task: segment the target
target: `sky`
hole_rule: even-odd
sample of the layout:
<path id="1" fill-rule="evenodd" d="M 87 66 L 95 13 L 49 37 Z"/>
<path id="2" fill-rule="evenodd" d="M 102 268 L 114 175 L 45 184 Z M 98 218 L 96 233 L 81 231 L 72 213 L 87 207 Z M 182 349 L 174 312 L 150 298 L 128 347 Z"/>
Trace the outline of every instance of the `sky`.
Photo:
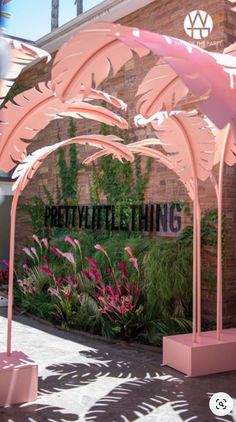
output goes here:
<path id="1" fill-rule="evenodd" d="M 8 21 L 7 26 L 4 33 L 34 41 L 50 32 L 51 28 L 51 0 L 12 0 L 8 5 L 8 10 L 11 14 L 11 17 Z M 60 26 L 72 19 L 76 17 L 76 7 L 74 4 L 75 0 L 59 0 L 60 7 L 59 12 L 59 24 Z M 84 11 L 90 9 L 103 1 L 104 0 L 84 0 Z"/>

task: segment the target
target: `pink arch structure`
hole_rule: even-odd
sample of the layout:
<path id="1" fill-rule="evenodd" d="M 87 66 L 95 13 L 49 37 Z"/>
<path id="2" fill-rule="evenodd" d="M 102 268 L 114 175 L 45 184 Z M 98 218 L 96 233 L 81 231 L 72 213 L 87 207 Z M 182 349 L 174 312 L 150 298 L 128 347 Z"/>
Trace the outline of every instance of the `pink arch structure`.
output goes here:
<path id="1" fill-rule="evenodd" d="M 222 330 L 222 244 L 221 238 L 223 170 L 225 161 L 232 166 L 235 162 L 236 94 L 236 49 L 235 45 L 229 47 L 224 54 L 210 53 L 196 46 L 175 38 L 134 28 L 103 22 L 99 22 L 82 30 L 61 47 L 54 60 L 51 86 L 43 88 L 45 101 L 36 100 L 32 92 L 28 92 L 28 98 L 20 97 L 21 119 L 12 113 L 14 124 L 10 134 L 6 126 L 0 141 L 0 167 L 7 165 L 8 171 L 18 162 L 22 162 L 15 171 L 16 181 L 11 213 L 11 231 L 7 353 L 0 354 L 0 404 L 8 404 L 33 400 L 37 394 L 37 366 L 29 361 L 25 355 L 11 351 L 11 333 L 16 209 L 19 195 L 47 156 L 58 148 L 74 143 L 87 144 L 105 149 L 94 156 L 98 157 L 106 153 L 112 153 L 114 158 L 133 160 L 132 147 L 134 153 L 145 155 L 154 156 L 178 174 L 194 201 L 194 254 L 193 277 L 193 334 L 164 337 L 163 363 L 173 367 L 191 376 L 236 369 L 235 359 L 231 357 L 236 354 L 236 329 Z M 110 72 L 117 73 L 128 60 L 136 53 L 140 59 L 151 52 L 158 54 L 166 64 L 159 63 L 146 77 L 138 92 L 139 98 L 136 109 L 149 119 L 153 113 L 167 111 L 163 125 L 152 123 L 154 129 L 160 139 L 167 155 L 158 152 L 147 148 L 151 141 L 144 141 L 128 148 L 119 143 L 120 139 L 108 138 L 97 135 L 74 138 L 42 149 L 25 158 L 26 145 L 22 138 L 27 134 L 29 140 L 53 118 L 69 115 L 77 118 L 84 100 L 102 99 L 119 108 L 124 108 L 124 103 L 96 89 L 108 77 Z M 218 195 L 218 254 L 217 277 L 217 330 L 205 333 L 201 332 L 201 277 L 200 210 L 198 196 L 198 179 L 205 181 L 210 174 L 213 164 L 207 155 L 212 155 L 213 142 L 204 135 L 209 141 L 209 149 L 201 150 L 194 140 L 201 131 L 198 117 L 192 122 L 171 111 L 177 109 L 179 101 L 190 92 L 194 98 L 191 104 L 215 124 L 218 153 L 220 168 Z M 1 94 L 0 103 L 11 87 L 11 83 L 18 75 L 27 61 L 31 62 L 36 57 L 49 57 L 48 53 L 24 45 L 10 42 L 12 51 L 12 73 L 0 84 Z M 126 127 L 126 121 L 120 117 L 100 108 L 97 120 L 101 117 L 122 128 Z M 96 106 L 86 106 L 84 112 L 84 118 L 98 113 Z M 45 106 L 46 103 L 55 105 L 56 110 L 52 115 Z M 168 141 L 176 130 L 178 134 L 178 142 Z M 4 124 L 10 127 L 11 121 L 6 117 Z M 31 109 L 30 101 L 37 101 Z M 205 161 L 206 168 L 200 168 Z M 36 124 L 38 116 L 40 127 Z"/>

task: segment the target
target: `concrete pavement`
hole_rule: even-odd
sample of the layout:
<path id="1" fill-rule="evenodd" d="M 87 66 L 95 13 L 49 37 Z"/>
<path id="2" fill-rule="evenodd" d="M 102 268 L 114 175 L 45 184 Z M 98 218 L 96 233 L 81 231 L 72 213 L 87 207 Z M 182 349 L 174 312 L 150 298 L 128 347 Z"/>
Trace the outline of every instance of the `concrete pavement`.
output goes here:
<path id="1" fill-rule="evenodd" d="M 233 415 L 218 418 L 210 412 L 208 404 L 210 396 L 214 393 L 220 391 L 226 392 L 236 399 L 236 376 L 236 372 L 228 373 L 197 378 L 188 378 L 172 369 L 167 367 L 161 367 L 161 354 L 157 351 L 138 349 L 128 345 L 111 344 L 92 338 L 72 333 L 63 332 L 20 315 L 15 315 L 13 334 L 13 350 L 21 350 L 37 362 L 39 366 L 39 394 L 36 403 L 19 405 L 0 409 L 0 422 L 78 421 L 83 422 L 91 421 L 104 422 L 183 422 L 198 421 L 202 422 L 221 421 L 229 422 L 236 421 L 236 401 Z M 0 342 L 0 351 L 5 351 L 6 329 L 6 318 L 0 316 L 1 333 Z"/>

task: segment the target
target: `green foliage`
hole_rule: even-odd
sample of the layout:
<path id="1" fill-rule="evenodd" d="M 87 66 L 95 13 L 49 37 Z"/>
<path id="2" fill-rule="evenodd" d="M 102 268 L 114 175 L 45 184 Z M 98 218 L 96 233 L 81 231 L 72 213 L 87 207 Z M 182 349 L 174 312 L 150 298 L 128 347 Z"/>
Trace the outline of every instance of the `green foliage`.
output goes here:
<path id="1" fill-rule="evenodd" d="M 151 158 L 146 159 L 144 169 L 142 169 L 140 157 L 136 157 L 134 164 L 127 161 L 122 163 L 118 160 L 114 160 L 109 156 L 105 156 L 100 159 L 97 165 L 92 165 L 92 182 L 90 191 L 91 201 L 92 203 L 96 204 L 100 203 L 100 198 L 102 194 L 106 197 L 108 203 L 113 204 L 120 205 L 142 204 L 144 200 L 144 191 L 149 179 L 149 175 L 151 170 L 152 160 Z M 128 135 L 128 131 L 120 131 L 116 128 L 111 129 L 106 125 L 102 123 L 100 133 L 104 135 L 113 134 L 122 137 L 125 143 L 129 143 Z"/>
<path id="2" fill-rule="evenodd" d="M 147 300 L 150 310 L 154 314 L 160 312 L 167 320 L 173 316 L 177 318 L 182 318 L 189 314 L 191 305 L 192 287 L 192 247 L 182 246 L 175 241 L 161 240 L 153 243 L 145 256 L 144 265 L 144 273 L 147 295 Z"/>
<path id="3" fill-rule="evenodd" d="M 217 213 L 217 209 L 211 209 L 205 211 L 202 216 L 201 223 L 201 243 L 203 250 L 216 255 L 217 241 L 217 224 L 218 218 Z M 191 246 L 193 241 L 193 226 L 189 225 L 184 228 L 178 239 L 178 242 L 186 246 Z M 222 240 L 223 258 L 225 255 L 227 236 L 227 223 L 225 214 L 223 214 L 222 219 Z M 212 247 L 213 252 L 212 253 L 209 247 Z"/>
<path id="4" fill-rule="evenodd" d="M 20 208 L 20 210 L 25 212 L 29 215 L 32 228 L 34 233 L 40 237 L 46 237 L 50 236 L 51 231 L 50 228 L 44 226 L 45 205 L 52 205 L 52 197 L 46 186 L 43 186 L 43 190 L 45 195 L 47 199 L 47 204 L 44 201 L 41 196 L 37 195 L 34 195 L 31 199 L 29 203 L 23 204 Z"/>
<path id="5" fill-rule="evenodd" d="M 69 145 L 69 158 L 68 163 L 65 157 L 65 152 L 64 148 L 60 148 L 57 150 L 58 160 L 58 164 L 60 184 L 60 191 L 58 200 L 63 202 L 67 204 L 77 204 L 78 198 L 78 173 L 80 166 L 78 162 L 78 157 L 77 148 L 75 144 Z M 68 134 L 70 139 L 76 136 L 76 127 L 72 118 L 70 121 Z"/>

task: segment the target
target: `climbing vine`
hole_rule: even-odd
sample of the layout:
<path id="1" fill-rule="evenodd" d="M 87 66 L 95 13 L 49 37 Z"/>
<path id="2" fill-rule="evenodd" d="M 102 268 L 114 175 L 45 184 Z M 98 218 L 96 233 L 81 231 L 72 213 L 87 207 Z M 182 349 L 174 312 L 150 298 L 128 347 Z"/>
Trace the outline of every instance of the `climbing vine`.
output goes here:
<path id="1" fill-rule="evenodd" d="M 58 194 L 58 200 L 68 204 L 76 204 L 78 201 L 78 193 L 79 195 L 78 186 L 78 173 L 80 166 L 78 159 L 78 155 L 76 145 L 74 144 L 69 146 L 69 158 L 67 161 L 65 155 L 65 150 L 62 148 L 57 149 L 60 187 Z M 72 138 L 76 136 L 76 127 L 74 123 L 73 119 L 71 119 L 69 125 L 68 137 Z"/>
<path id="2" fill-rule="evenodd" d="M 94 203 L 100 203 L 101 196 L 104 195 L 110 204 L 120 204 L 124 205 L 141 204 L 144 202 L 144 192 L 148 182 L 151 169 L 152 162 L 151 158 L 146 159 L 144 166 L 142 169 L 141 157 L 136 157 L 134 163 L 131 163 L 127 161 L 121 162 L 117 160 L 113 160 L 109 155 L 101 158 L 97 164 L 93 164 L 92 169 L 92 180 L 90 192 L 91 202 Z M 110 129 L 107 125 L 103 124 L 101 126 L 100 133 L 104 135 L 113 134 L 119 136 L 124 139 L 125 144 L 129 143 L 128 131 L 120 131 L 116 128 Z"/>

